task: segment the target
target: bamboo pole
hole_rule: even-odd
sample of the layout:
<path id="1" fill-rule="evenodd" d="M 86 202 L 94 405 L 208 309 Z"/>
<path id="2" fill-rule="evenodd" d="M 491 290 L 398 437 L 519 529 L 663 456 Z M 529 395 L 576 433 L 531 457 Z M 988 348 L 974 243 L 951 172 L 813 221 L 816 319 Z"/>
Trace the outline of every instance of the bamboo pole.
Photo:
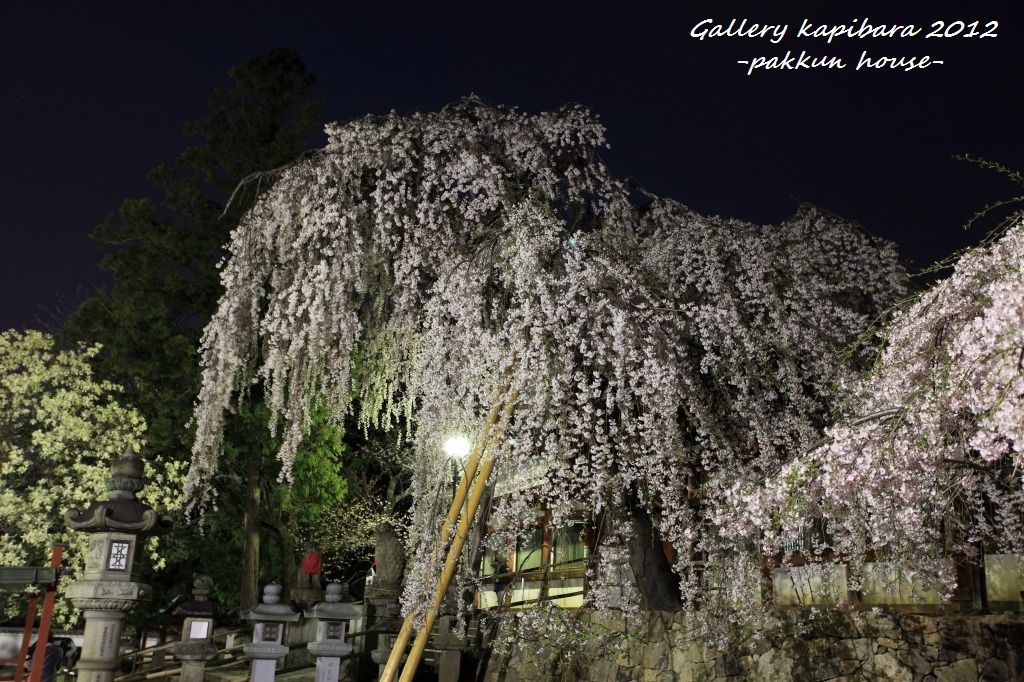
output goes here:
<path id="1" fill-rule="evenodd" d="M 505 404 L 502 399 L 504 388 L 499 393 L 484 425 L 480 437 L 474 445 L 470 456 L 442 527 L 430 562 L 431 566 L 436 561 L 441 550 L 447 542 L 451 528 L 458 520 L 470 486 L 477 473 L 481 457 L 492 430 Z M 406 617 L 398 634 L 379 682 L 393 682 L 412 633 L 416 615 L 415 608 Z"/>
<path id="2" fill-rule="evenodd" d="M 450 547 L 431 606 L 424 615 L 424 622 L 418 633 L 400 677 L 400 682 L 411 682 L 420 661 L 454 573 L 466 539 L 495 463 L 492 446 L 489 456 L 481 463 L 475 486 L 460 521 Z M 514 388 L 504 406 L 501 425 L 500 423 L 491 442 L 496 445 L 500 439 L 504 426 L 510 415 L 517 394 Z"/>
<path id="3" fill-rule="evenodd" d="M 471 497 L 465 515 L 461 519 L 447 557 L 431 606 L 424 614 L 424 621 L 417 635 L 402 672 L 399 682 L 407 682 L 412 679 L 427 643 L 433 626 L 454 572 L 467 534 L 471 516 L 474 515 L 495 460 L 488 458 L 480 469 L 480 480 Z"/>

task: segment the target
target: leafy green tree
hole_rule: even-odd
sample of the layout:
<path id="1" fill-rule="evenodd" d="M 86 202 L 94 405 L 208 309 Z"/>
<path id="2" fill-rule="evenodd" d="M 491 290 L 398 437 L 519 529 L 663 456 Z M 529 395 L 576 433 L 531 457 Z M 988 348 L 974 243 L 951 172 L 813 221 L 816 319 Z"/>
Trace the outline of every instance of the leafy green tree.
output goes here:
<path id="1" fill-rule="evenodd" d="M 184 461 L 190 449 L 189 418 L 199 387 L 200 367 L 197 351 L 200 333 L 221 292 L 217 266 L 232 228 L 263 188 L 260 182 L 241 182 L 296 158 L 307 145 L 307 139 L 319 124 L 319 99 L 313 95 L 314 80 L 293 50 L 279 49 L 229 70 L 235 87 L 216 91 L 210 99 L 211 116 L 185 125 L 185 134 L 199 138 L 172 163 L 156 167 L 148 177 L 163 194 L 162 199 L 129 199 L 93 232 L 95 241 L 110 248 L 101 265 L 113 276 L 113 285 L 84 302 L 66 324 L 64 339 L 100 342 L 104 349 L 95 359 L 100 375 L 124 386 L 124 396 L 142 412 L 148 425 L 145 436 L 153 454 Z M 223 478 L 220 514 L 228 517 L 209 524 L 217 542 L 195 542 L 184 529 L 173 557 L 180 571 L 179 582 L 187 585 L 192 570 L 225 571 L 218 579 L 222 599 L 241 580 L 241 606 L 251 606 L 258 593 L 261 526 L 272 525 L 278 537 L 291 532 L 292 523 L 283 508 L 296 504 L 296 492 L 270 492 L 278 470 L 265 428 L 265 414 L 260 408 L 258 389 L 234 414 L 226 444 L 226 472 Z M 331 479 L 325 486 L 331 500 L 343 494 L 344 488 Z M 237 574 L 239 552 L 243 556 L 241 577 Z"/>
<path id="2" fill-rule="evenodd" d="M 407 441 L 402 439 L 400 430 L 388 433 L 372 430 L 363 433 L 353 425 L 345 433 L 349 440 L 356 440 L 350 435 L 361 433 L 360 442 L 350 442 L 346 448 L 345 474 L 346 494 L 344 504 L 322 505 L 316 508 L 307 507 L 299 522 L 299 534 L 304 538 L 314 541 L 322 553 L 326 564 L 333 569 L 335 578 L 348 579 L 358 575 L 370 565 L 374 555 L 379 527 L 386 525 L 396 532 L 404 543 L 407 539 L 408 513 L 412 502 L 411 467 L 412 450 Z M 322 481 L 322 475 L 310 479 L 302 472 L 308 467 L 306 446 L 298 451 L 295 466 L 295 487 L 300 489 L 303 479 Z M 317 466 L 325 468 L 331 466 L 322 460 Z"/>
<path id="3" fill-rule="evenodd" d="M 155 454 L 143 447 L 145 424 L 139 412 L 118 400 L 119 386 L 96 377 L 90 363 L 100 351 L 99 346 L 60 351 L 52 337 L 37 331 L 0 333 L 0 565 L 46 565 L 53 542 L 69 542 L 66 562 L 81 574 L 88 537 L 70 530 L 64 525 L 63 512 L 71 508 L 83 509 L 96 498 L 105 498 L 110 461 L 129 445 L 145 454 L 147 484 L 139 496 L 162 511 L 179 508 L 186 464 L 179 459 Z M 77 614 L 61 592 L 56 611 L 59 622 L 72 623 Z M 167 563 L 158 538 L 149 540 L 148 556 L 157 569 Z M 9 598 L 2 603 L 4 615 L 12 616 L 20 606 Z"/>

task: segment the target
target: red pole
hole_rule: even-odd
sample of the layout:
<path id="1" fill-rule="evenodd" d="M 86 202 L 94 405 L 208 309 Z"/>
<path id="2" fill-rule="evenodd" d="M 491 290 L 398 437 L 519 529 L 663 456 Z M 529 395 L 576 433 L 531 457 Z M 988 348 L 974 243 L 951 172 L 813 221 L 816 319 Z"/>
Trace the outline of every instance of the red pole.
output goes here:
<path id="1" fill-rule="evenodd" d="M 54 582 L 47 587 L 45 592 L 35 653 L 31 672 L 29 678 L 29 682 L 40 682 L 49 634 L 56 593 L 56 584 L 59 577 L 61 559 L 65 545 L 61 543 L 54 543 L 52 553 L 51 566 L 54 570 Z"/>
<path id="2" fill-rule="evenodd" d="M 24 677 L 24 670 L 35 620 L 37 600 L 37 595 L 34 594 L 29 597 L 25 623 L 20 651 L 17 661 L 15 674 L 14 678 L 15 682 L 22 682 Z"/>

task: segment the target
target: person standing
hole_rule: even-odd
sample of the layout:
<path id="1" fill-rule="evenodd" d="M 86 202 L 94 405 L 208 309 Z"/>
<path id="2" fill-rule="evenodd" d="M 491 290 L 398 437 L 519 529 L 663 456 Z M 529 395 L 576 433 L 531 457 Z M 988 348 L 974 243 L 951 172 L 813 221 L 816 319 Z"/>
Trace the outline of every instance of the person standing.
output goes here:
<path id="1" fill-rule="evenodd" d="M 299 579 L 299 587 L 303 589 L 320 589 L 320 576 L 322 569 L 322 559 L 316 544 L 312 542 L 305 542 L 305 554 L 301 565 Z"/>

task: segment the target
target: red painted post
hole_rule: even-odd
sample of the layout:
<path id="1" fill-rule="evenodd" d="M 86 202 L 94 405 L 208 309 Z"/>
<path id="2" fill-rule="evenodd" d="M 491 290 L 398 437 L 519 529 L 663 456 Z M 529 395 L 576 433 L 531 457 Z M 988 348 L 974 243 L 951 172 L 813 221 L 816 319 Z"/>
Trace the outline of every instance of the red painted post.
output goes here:
<path id="1" fill-rule="evenodd" d="M 51 563 L 55 575 L 53 584 L 48 585 L 45 592 L 35 653 L 31 672 L 29 678 L 29 682 L 40 682 L 49 634 L 56 593 L 56 584 L 59 577 L 62 555 L 65 545 L 61 543 L 55 543 L 52 550 Z"/>
<path id="2" fill-rule="evenodd" d="M 22 682 L 24 678 L 24 671 L 29 647 L 31 643 L 31 639 L 36 613 L 37 595 L 33 594 L 29 598 L 23 635 L 20 651 L 17 659 L 14 682 Z"/>

